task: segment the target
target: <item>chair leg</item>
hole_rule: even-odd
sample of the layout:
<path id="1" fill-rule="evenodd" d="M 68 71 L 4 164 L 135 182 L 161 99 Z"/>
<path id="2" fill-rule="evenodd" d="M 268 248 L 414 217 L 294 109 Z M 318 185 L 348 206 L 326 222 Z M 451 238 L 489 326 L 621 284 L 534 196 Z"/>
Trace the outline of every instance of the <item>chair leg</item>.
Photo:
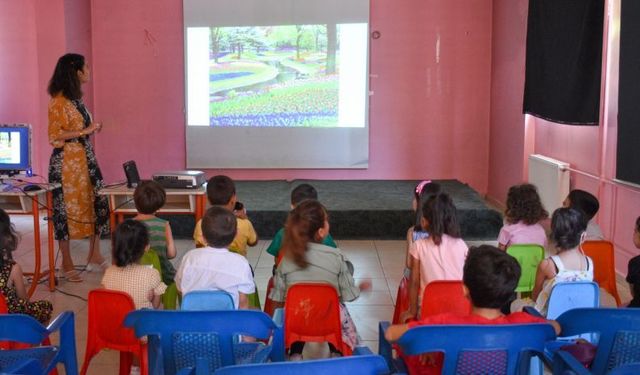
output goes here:
<path id="1" fill-rule="evenodd" d="M 81 370 L 80 375 L 86 375 L 91 359 L 96 355 L 98 351 L 97 351 L 94 343 L 88 341 L 87 346 L 85 352 L 85 356 Z"/>
<path id="2" fill-rule="evenodd" d="M 121 351 L 120 354 L 120 365 L 119 374 L 122 375 L 128 375 L 130 374 L 133 361 L 133 354 L 134 353 Z"/>
<path id="3" fill-rule="evenodd" d="M 141 375 L 148 375 L 148 357 L 147 344 L 141 344 L 141 350 L 139 354 L 140 367 L 140 371 Z"/>

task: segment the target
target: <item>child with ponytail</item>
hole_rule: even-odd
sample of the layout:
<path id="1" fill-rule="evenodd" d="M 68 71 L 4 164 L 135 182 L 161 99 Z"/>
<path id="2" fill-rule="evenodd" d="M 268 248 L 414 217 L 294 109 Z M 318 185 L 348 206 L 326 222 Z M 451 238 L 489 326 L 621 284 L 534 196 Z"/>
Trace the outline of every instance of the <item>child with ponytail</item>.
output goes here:
<path id="1" fill-rule="evenodd" d="M 300 282 L 322 282 L 330 284 L 336 289 L 341 302 L 340 309 L 343 342 L 353 348 L 358 344 L 359 340 L 355 326 L 346 307 L 342 302 L 355 300 L 359 296 L 361 289 L 368 289 L 371 284 L 366 282 L 356 285 L 347 260 L 340 250 L 322 244 L 323 240 L 329 235 L 329 226 L 327 210 L 317 200 L 306 200 L 301 203 L 290 212 L 285 227 L 285 233 L 282 248 L 284 256 L 275 272 L 275 284 L 270 296 L 275 302 L 284 303 L 287 290 L 291 285 Z M 302 360 L 302 352 L 305 342 L 296 342 L 290 347 L 290 360 Z M 330 344 L 331 356 L 339 356 L 343 354 Z"/>

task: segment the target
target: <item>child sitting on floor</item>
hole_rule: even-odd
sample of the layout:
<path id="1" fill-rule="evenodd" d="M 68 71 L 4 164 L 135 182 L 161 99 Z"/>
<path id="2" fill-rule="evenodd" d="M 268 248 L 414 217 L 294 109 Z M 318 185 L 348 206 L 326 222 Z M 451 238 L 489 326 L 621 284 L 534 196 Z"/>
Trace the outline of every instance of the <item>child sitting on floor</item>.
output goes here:
<path id="1" fill-rule="evenodd" d="M 318 194 L 316 190 L 312 185 L 304 183 L 294 188 L 291 193 L 291 208 L 292 210 L 303 201 L 311 199 L 316 200 L 318 199 Z M 266 251 L 274 257 L 275 266 L 279 264 L 284 254 L 280 250 L 282 245 L 282 241 L 284 234 L 284 226 L 275 235 L 271 243 Z M 338 247 L 329 233 L 323 240 L 323 244 L 334 248 Z M 274 274 L 275 272 L 275 267 L 274 268 Z"/>
<path id="2" fill-rule="evenodd" d="M 207 247 L 194 249 L 184 255 L 175 278 L 178 289 L 184 294 L 197 290 L 224 290 L 232 296 L 236 308 L 245 309 L 249 308 L 248 296 L 255 292 L 255 288 L 251 269 L 246 258 L 236 253 L 230 252 L 227 248 L 236 236 L 237 221 L 234 215 L 227 209 L 218 206 L 214 206 L 208 209 L 202 221 L 202 230 Z"/>
<path id="3" fill-rule="evenodd" d="M 547 218 L 548 214 L 542 205 L 539 195 L 535 186 L 531 184 L 513 185 L 509 190 L 506 205 L 505 218 L 505 222 L 498 235 L 498 247 L 505 251 L 510 244 L 537 244 L 545 247 L 547 239 L 544 228 L 540 225 L 540 221 Z"/>
<path id="4" fill-rule="evenodd" d="M 10 314 L 28 314 L 42 323 L 47 323 L 51 317 L 53 307 L 50 301 L 42 300 L 30 302 L 27 292 L 21 267 L 12 259 L 12 251 L 16 249 L 19 241 L 19 237 L 15 230 L 8 214 L 2 209 L 0 209 L 0 291 L 4 297 Z"/>
<path id="5" fill-rule="evenodd" d="M 563 207 L 569 207 L 577 209 L 583 212 L 588 223 L 587 224 L 586 235 L 585 240 L 603 240 L 604 236 L 600 227 L 593 219 L 599 209 L 599 204 L 598 200 L 595 196 L 584 190 L 574 189 L 569 194 L 563 202 Z"/>
<path id="6" fill-rule="evenodd" d="M 630 289 L 633 299 L 628 305 L 628 307 L 640 307 L 640 255 L 634 257 L 629 261 L 628 266 L 628 272 L 626 278 L 626 280 L 629 284 Z M 634 245 L 637 249 L 640 249 L 640 216 L 636 219 L 633 237 L 633 241 Z"/>
<path id="7" fill-rule="evenodd" d="M 409 289 L 409 309 L 401 314 L 399 321 L 403 322 L 410 318 L 414 318 L 418 313 L 424 289 L 429 282 L 436 280 L 462 280 L 464 262 L 467 255 L 468 248 L 465 242 L 461 239 L 460 230 L 456 216 L 456 209 L 450 196 L 444 192 L 428 199 L 423 206 L 422 227 L 429 232 L 429 238 L 416 240 L 410 249 L 411 261 L 411 273 Z"/>
<path id="8" fill-rule="evenodd" d="M 487 245 L 483 245 L 469 250 L 464 266 L 463 287 L 464 294 L 470 299 L 472 307 L 471 314 L 464 316 L 448 313 L 433 316 L 406 324 L 391 325 L 385 333 L 385 338 L 390 341 L 396 341 L 410 328 L 423 325 L 467 324 L 490 325 L 537 323 L 551 323 L 558 334 L 561 330 L 558 322 L 550 321 L 521 312 L 504 315 L 500 310 L 503 305 L 507 303 L 513 294 L 517 285 L 521 271 L 516 259 L 497 248 Z M 418 366 L 418 356 L 410 356 L 409 367 Z M 422 361 L 422 365 L 436 369 L 442 364 Z"/>
<path id="9" fill-rule="evenodd" d="M 112 257 L 115 264 L 108 267 L 105 271 L 101 284 L 103 288 L 128 293 L 133 299 L 136 309 L 149 308 L 159 308 L 162 295 L 167 287 L 162 281 L 159 272 L 150 266 L 138 264 L 140 259 L 149 248 L 149 234 L 145 225 L 135 220 L 127 219 L 118 226 L 113 235 L 113 252 Z"/>

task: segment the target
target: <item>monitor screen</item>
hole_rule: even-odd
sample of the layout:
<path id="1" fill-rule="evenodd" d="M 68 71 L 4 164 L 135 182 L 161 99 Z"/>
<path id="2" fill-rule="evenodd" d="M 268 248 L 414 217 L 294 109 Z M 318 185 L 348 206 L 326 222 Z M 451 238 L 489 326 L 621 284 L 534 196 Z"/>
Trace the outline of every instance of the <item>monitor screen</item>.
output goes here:
<path id="1" fill-rule="evenodd" d="M 0 171 L 15 171 L 17 172 L 26 170 L 31 167 L 31 156 L 30 152 L 31 134 L 31 127 L 27 124 L 0 124 Z"/>

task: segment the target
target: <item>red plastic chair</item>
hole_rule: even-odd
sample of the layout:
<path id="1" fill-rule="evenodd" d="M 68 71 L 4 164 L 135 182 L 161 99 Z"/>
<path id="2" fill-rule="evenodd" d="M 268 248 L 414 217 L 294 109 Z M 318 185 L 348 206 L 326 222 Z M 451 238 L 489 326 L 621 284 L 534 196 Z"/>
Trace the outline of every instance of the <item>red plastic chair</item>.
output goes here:
<path id="1" fill-rule="evenodd" d="M 400 316 L 404 311 L 408 310 L 410 304 L 409 299 L 409 278 L 403 277 L 399 285 L 396 298 L 396 302 L 393 315 L 392 324 L 399 324 L 405 322 L 400 322 Z"/>
<path id="2" fill-rule="evenodd" d="M 265 302 L 263 311 L 269 316 L 273 316 L 274 310 L 275 310 L 274 301 L 269 297 L 270 293 L 274 286 L 274 281 L 273 277 L 271 277 L 268 282 L 268 286 L 267 286 Z"/>
<path id="3" fill-rule="evenodd" d="M 297 283 L 290 287 L 286 295 L 284 319 L 285 350 L 289 349 L 292 343 L 300 341 L 305 342 L 327 342 L 333 344 L 345 357 L 352 354 L 351 348 L 343 342 L 342 337 L 339 300 L 337 292 L 332 285 L 320 283 Z"/>
<path id="4" fill-rule="evenodd" d="M 594 280 L 598 285 L 609 293 L 615 298 L 617 306 L 621 306 L 621 300 L 617 290 L 614 251 L 614 247 L 612 243 L 608 241 L 585 241 L 581 247 L 584 253 L 592 259 L 594 264 Z"/>
<path id="5" fill-rule="evenodd" d="M 81 371 L 81 375 L 86 374 L 91 360 L 100 350 L 107 348 L 120 351 L 120 375 L 126 375 L 130 373 L 134 355 L 139 358 L 141 374 L 147 374 L 147 345 L 136 338 L 133 329 L 123 327 L 123 320 L 129 312 L 136 309 L 133 300 L 127 293 L 103 289 L 97 289 L 89 292 L 88 301 L 88 322 L 87 343 L 84 361 Z"/>
<path id="6" fill-rule="evenodd" d="M 440 314 L 447 313 L 451 313 L 461 315 L 468 315 L 471 311 L 472 306 L 470 302 L 464 295 L 462 281 L 445 280 L 431 281 L 425 288 L 423 295 L 421 309 L 421 319 Z M 419 356 L 407 355 L 402 352 L 399 346 L 395 346 L 396 350 L 403 359 L 408 369 L 410 374 L 429 375 L 441 373 L 444 360 L 444 356 L 441 352 L 432 353 L 433 364 L 429 366 L 423 366 L 420 362 Z"/>
<path id="7" fill-rule="evenodd" d="M 421 308 L 421 319 L 431 316 L 446 313 L 452 313 L 462 315 L 468 315 L 471 311 L 471 302 L 464 296 L 463 289 L 463 281 L 440 280 L 431 282 L 426 286 L 424 291 Z"/>

